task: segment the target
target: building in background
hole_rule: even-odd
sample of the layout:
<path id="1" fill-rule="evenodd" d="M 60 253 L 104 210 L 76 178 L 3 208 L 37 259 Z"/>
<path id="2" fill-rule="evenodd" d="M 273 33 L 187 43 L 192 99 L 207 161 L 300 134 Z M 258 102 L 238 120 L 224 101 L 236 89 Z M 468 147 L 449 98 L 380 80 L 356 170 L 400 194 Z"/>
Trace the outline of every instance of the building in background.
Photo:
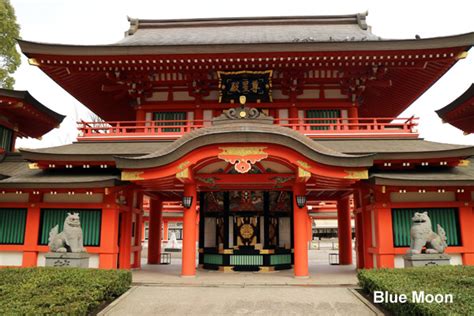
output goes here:
<path id="1" fill-rule="evenodd" d="M 293 269 L 295 276 L 308 276 L 308 242 L 312 237 L 312 216 L 317 216 L 320 203 L 336 203 L 337 212 L 340 264 L 352 264 L 351 215 L 355 221 L 356 255 L 358 268 L 401 267 L 410 239 L 409 230 L 412 213 L 427 210 L 434 224 L 441 224 L 446 229 L 453 264 L 474 265 L 473 206 L 474 169 L 471 165 L 474 147 L 429 142 L 419 138 L 416 129 L 417 119 L 397 117 L 456 63 L 465 57 L 474 42 L 474 33 L 435 38 L 396 40 L 382 39 L 371 32 L 364 14 L 331 16 L 242 18 L 179 20 L 130 20 L 130 28 L 122 41 L 114 44 L 80 46 L 19 41 L 21 49 L 30 62 L 104 120 L 79 123 L 80 136 L 75 144 L 56 147 L 21 151 L 15 165 L 0 183 L 2 217 L 7 211 L 12 221 L 0 223 L 0 258 L 10 258 L 6 265 L 34 266 L 43 264 L 47 232 L 71 210 L 81 213 L 87 251 L 93 255 L 92 266 L 107 269 L 139 267 L 144 220 L 148 222 L 148 264 L 157 264 L 160 258 L 163 221 L 170 205 L 182 221 L 182 276 L 195 275 L 197 252 L 202 268 L 241 271 Z M 148 217 L 144 213 L 144 202 L 149 200 Z M 5 235 L 15 237 L 13 244 Z"/>

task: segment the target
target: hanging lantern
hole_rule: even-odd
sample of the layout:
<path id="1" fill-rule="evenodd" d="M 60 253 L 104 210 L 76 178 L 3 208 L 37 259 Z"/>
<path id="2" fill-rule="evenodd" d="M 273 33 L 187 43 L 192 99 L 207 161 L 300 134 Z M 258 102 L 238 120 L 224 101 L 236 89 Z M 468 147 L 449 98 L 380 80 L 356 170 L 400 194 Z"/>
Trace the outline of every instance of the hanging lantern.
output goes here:
<path id="1" fill-rule="evenodd" d="M 302 195 L 304 196 L 296 196 L 296 201 L 297 205 L 299 208 L 303 208 L 306 204 L 306 196 Z"/>
<path id="2" fill-rule="evenodd" d="M 183 196 L 183 198 L 182 202 L 184 207 L 188 209 L 190 208 L 192 204 L 193 198 L 192 196 Z"/>

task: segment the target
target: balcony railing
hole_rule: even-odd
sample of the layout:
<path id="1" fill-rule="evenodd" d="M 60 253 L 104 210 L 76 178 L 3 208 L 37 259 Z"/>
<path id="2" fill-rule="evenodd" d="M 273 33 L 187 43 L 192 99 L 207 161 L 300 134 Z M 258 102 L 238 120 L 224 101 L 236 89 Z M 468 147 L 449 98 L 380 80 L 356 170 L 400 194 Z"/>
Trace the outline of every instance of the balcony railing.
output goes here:
<path id="1" fill-rule="evenodd" d="M 410 117 L 412 118 L 310 118 L 298 119 L 279 118 L 274 120 L 274 124 L 281 126 L 290 128 L 303 134 L 311 138 L 345 138 L 349 137 L 368 138 L 384 138 L 405 137 L 414 138 L 419 137 L 416 128 L 418 118 Z M 174 140 L 194 130 L 212 125 L 211 121 L 201 120 L 195 120 L 191 121 L 183 120 L 163 120 L 159 121 L 123 121 L 101 122 L 78 122 L 79 133 L 78 140 L 82 141 L 99 140 L 147 140 L 151 139 L 158 140 Z"/>

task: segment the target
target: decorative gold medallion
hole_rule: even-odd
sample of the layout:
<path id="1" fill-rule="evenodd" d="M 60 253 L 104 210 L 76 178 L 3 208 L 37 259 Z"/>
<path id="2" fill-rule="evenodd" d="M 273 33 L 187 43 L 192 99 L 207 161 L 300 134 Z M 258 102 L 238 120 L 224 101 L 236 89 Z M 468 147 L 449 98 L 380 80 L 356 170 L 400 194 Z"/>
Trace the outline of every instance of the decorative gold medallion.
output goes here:
<path id="1" fill-rule="evenodd" d="M 240 234 L 243 238 L 248 239 L 250 239 L 254 234 L 254 229 L 252 226 L 252 225 L 245 223 L 247 224 L 243 224 L 240 228 Z"/>

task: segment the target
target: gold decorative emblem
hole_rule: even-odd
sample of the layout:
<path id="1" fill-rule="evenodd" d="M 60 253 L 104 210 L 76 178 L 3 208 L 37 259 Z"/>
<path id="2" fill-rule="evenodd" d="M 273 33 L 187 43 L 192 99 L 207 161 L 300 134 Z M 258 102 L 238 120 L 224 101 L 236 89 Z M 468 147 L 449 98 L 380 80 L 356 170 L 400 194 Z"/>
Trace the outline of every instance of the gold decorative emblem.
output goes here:
<path id="1" fill-rule="evenodd" d="M 467 160 L 463 159 L 465 160 L 460 160 L 458 164 L 458 166 L 466 167 L 469 166 L 470 162 L 471 161 Z"/>
<path id="2" fill-rule="evenodd" d="M 247 114 L 245 111 L 240 111 L 239 115 L 241 118 L 245 118 Z"/>
<path id="3" fill-rule="evenodd" d="M 178 169 L 181 170 L 185 169 L 190 163 L 189 161 L 185 161 L 183 162 L 178 165 Z"/>
<path id="4" fill-rule="evenodd" d="M 298 179 L 304 182 L 307 182 L 311 177 L 311 173 L 309 171 L 305 170 L 300 167 L 298 167 Z"/>
<path id="5" fill-rule="evenodd" d="M 240 234 L 243 238 L 248 239 L 250 239 L 254 234 L 254 229 L 252 226 L 252 225 L 245 223 L 247 224 L 243 224 L 240 228 Z"/>
<path id="6" fill-rule="evenodd" d="M 368 171 L 367 169 L 365 170 L 356 170 L 358 171 L 350 170 L 345 170 L 345 171 L 347 174 L 348 175 L 343 178 L 350 179 L 368 179 Z"/>
<path id="7" fill-rule="evenodd" d="M 237 172 L 242 173 L 247 173 L 251 169 L 251 165 L 262 160 L 267 158 L 268 154 L 263 150 L 267 147 L 220 147 L 221 153 L 219 153 L 218 158 L 226 161 L 232 164 Z"/>
<path id="8" fill-rule="evenodd" d="M 129 181 L 144 180 L 143 176 L 142 178 L 143 171 L 122 171 L 121 178 L 122 181 Z"/>
<path id="9" fill-rule="evenodd" d="M 312 167 L 309 164 L 309 163 L 299 160 L 297 161 L 296 161 L 298 165 L 305 169 L 309 169 Z"/>
<path id="10" fill-rule="evenodd" d="M 29 169 L 38 169 L 40 168 L 38 163 L 29 163 L 28 165 Z"/>

